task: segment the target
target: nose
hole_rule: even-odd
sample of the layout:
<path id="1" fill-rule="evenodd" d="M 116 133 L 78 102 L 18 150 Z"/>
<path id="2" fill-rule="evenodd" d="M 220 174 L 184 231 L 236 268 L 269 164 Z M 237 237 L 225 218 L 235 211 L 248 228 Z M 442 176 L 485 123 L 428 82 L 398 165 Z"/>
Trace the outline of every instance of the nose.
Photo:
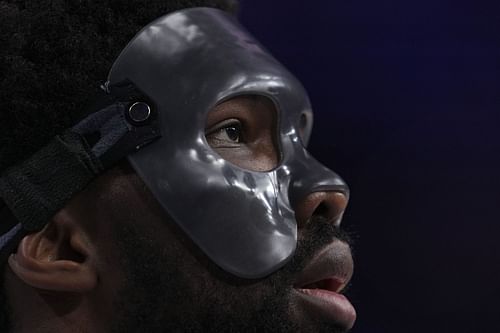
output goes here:
<path id="1" fill-rule="evenodd" d="M 295 213 L 298 229 L 306 226 L 313 217 L 321 217 L 333 223 L 337 226 L 339 226 L 341 222 L 342 216 L 346 208 L 348 201 L 347 195 L 343 193 L 334 191 L 322 191 L 318 192 L 314 192 L 310 193 L 304 198 L 296 203 Z"/>

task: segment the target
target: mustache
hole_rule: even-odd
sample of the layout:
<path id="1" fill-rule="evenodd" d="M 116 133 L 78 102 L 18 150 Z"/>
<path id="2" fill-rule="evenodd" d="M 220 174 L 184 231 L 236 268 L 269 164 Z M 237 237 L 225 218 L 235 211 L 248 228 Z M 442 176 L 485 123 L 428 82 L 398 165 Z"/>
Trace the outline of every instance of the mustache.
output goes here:
<path id="1" fill-rule="evenodd" d="M 302 271 L 307 264 L 323 249 L 334 241 L 339 240 L 348 244 L 351 249 L 351 253 L 353 251 L 354 239 L 353 234 L 342 228 L 336 226 L 325 218 L 320 216 L 313 216 L 303 230 L 299 230 L 299 234 L 296 251 L 290 262 L 285 265 L 282 269 L 283 273 L 294 278 L 298 273 Z"/>

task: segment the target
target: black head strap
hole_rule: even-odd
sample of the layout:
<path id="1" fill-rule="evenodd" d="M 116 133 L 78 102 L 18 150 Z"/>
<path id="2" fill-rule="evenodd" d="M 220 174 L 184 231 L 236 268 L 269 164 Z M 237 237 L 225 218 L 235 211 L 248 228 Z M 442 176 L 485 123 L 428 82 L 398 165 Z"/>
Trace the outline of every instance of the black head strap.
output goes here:
<path id="1" fill-rule="evenodd" d="M 140 94 L 131 83 L 127 82 L 117 87 L 106 87 L 107 106 L 99 111 L 92 113 L 72 128 L 57 136 L 47 145 L 23 162 L 6 170 L 0 177 L 0 196 L 8 208 L 1 209 L 4 213 L 14 216 L 26 233 L 42 229 L 57 211 L 61 209 L 74 195 L 82 190 L 94 178 L 132 152 L 139 149 L 160 136 L 153 107 L 146 103 L 148 99 Z M 130 112 L 136 112 L 137 104 L 142 102 L 142 108 L 147 107 L 148 113 L 137 122 L 130 118 Z M 3 234 L 12 230 L 15 225 L 11 222 L 0 228 Z M 3 224 L 7 219 L 0 221 Z"/>

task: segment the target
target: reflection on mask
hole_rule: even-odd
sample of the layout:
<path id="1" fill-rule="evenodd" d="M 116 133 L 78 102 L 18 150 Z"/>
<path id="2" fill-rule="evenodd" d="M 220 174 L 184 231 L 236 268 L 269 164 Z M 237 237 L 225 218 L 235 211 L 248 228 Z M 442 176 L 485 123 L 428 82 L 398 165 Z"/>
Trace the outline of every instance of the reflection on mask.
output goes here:
<path id="1" fill-rule="evenodd" d="M 108 86 L 129 80 L 148 97 L 159 118 L 161 138 L 129 156 L 129 161 L 163 207 L 199 247 L 221 268 L 239 277 L 258 278 L 268 275 L 284 265 L 291 257 L 297 244 L 297 225 L 292 207 L 299 200 L 314 191 L 338 191 L 348 195 L 347 186 L 337 175 L 313 159 L 307 152 L 299 135 L 299 127 L 304 118 L 309 119 L 302 136 L 306 142 L 310 134 L 312 123 L 312 112 L 307 95 L 300 83 L 241 27 L 231 15 L 215 9 L 193 8 L 166 15 L 151 23 L 136 35 L 115 61 L 108 78 Z M 272 99 L 278 111 L 279 125 L 278 136 L 281 160 L 276 168 L 267 172 L 252 171 L 241 168 L 221 158 L 207 143 L 204 135 L 207 113 L 221 102 L 239 95 L 261 95 Z"/>

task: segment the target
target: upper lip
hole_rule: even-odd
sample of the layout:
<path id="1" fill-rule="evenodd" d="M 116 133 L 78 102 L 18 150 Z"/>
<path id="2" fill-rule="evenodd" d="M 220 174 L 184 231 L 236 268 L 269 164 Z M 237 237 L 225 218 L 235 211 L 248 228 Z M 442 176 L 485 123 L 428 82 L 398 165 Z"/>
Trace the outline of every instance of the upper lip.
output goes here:
<path id="1" fill-rule="evenodd" d="M 351 279 L 353 272 L 353 261 L 349 245 L 339 240 L 335 240 L 314 257 L 308 265 L 303 270 L 294 283 L 294 287 L 300 289 L 323 289 L 338 293 L 342 291 Z"/>

